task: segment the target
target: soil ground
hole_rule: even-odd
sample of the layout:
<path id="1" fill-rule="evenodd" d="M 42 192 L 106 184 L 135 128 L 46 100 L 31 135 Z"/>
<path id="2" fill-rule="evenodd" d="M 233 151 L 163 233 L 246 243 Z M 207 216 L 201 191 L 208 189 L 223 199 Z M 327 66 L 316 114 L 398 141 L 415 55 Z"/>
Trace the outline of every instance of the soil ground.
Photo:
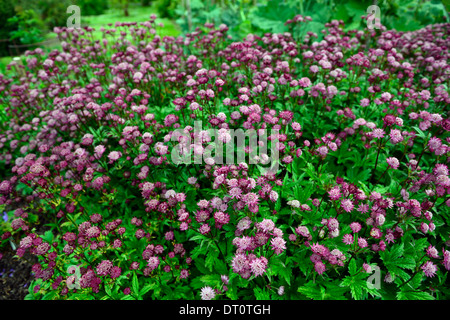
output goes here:
<path id="1" fill-rule="evenodd" d="M 31 273 L 32 264 L 22 259 L 18 259 L 10 249 L 9 251 L 3 252 L 3 256 L 0 260 L 0 300 L 24 300 L 25 296 L 28 294 L 29 286 L 34 277 Z M 24 258 L 30 259 L 33 257 L 29 256 Z"/>

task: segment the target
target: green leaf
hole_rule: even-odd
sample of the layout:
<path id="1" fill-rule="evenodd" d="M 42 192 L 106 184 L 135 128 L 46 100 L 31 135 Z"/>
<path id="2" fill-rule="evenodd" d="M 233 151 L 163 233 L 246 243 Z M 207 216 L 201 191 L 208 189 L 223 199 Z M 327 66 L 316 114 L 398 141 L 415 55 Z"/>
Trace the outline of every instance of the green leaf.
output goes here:
<path id="1" fill-rule="evenodd" d="M 139 281 L 137 277 L 137 274 L 135 273 L 133 273 L 132 282 L 132 287 L 133 293 L 138 294 L 139 294 Z"/>
<path id="2" fill-rule="evenodd" d="M 350 17 L 347 11 L 345 6 L 341 5 L 337 6 L 337 11 L 335 13 L 335 19 L 339 20 L 348 21 L 346 20 Z"/>
<path id="3" fill-rule="evenodd" d="M 393 277 L 394 276 L 398 276 L 404 280 L 404 281 L 408 281 L 411 277 L 409 274 L 400 268 L 393 264 L 388 264 L 390 265 L 386 265 L 386 266 Z"/>
<path id="4" fill-rule="evenodd" d="M 367 282 L 357 277 L 353 277 L 349 276 L 342 281 L 341 286 L 348 287 L 350 288 L 351 295 L 353 299 L 358 300 L 362 300 L 363 298 L 363 289 L 367 289 Z"/>
<path id="5" fill-rule="evenodd" d="M 205 274 L 209 274 L 212 272 L 207 267 L 204 259 L 200 258 L 195 258 L 194 261 L 196 268 L 201 272 L 199 273 Z"/>
<path id="6" fill-rule="evenodd" d="M 111 288 L 111 285 L 107 284 L 106 283 L 104 287 L 105 289 L 106 294 L 107 292 L 108 297 L 111 297 L 112 299 L 113 296 Z"/>
<path id="7" fill-rule="evenodd" d="M 379 253 L 382 259 L 385 263 L 391 263 L 396 259 L 403 255 L 404 249 L 404 245 L 402 242 L 401 244 L 395 245 L 390 248 L 390 250 L 387 250 Z"/>
<path id="8" fill-rule="evenodd" d="M 76 294 L 71 296 L 71 299 L 78 300 L 92 300 L 95 298 L 91 295 L 86 293 L 79 293 L 81 294 Z"/>
<path id="9" fill-rule="evenodd" d="M 43 236 L 41 236 L 43 240 L 47 241 L 46 242 L 51 244 L 53 241 L 53 235 L 51 231 L 49 230 L 45 232 Z"/>
<path id="10" fill-rule="evenodd" d="M 416 274 L 415 274 L 408 284 L 410 285 L 412 289 L 417 289 L 420 285 L 423 278 L 423 273 L 418 273 Z"/>
<path id="11" fill-rule="evenodd" d="M 325 287 L 321 285 L 313 283 L 313 281 L 309 281 L 305 286 L 298 288 L 298 292 L 302 293 L 309 298 L 315 300 L 345 300 L 344 293 L 348 291 L 348 288 L 341 287 L 333 284 L 329 284 Z"/>
<path id="12" fill-rule="evenodd" d="M 216 274 L 207 274 L 209 275 L 205 275 L 194 278 L 191 282 L 191 287 L 195 289 L 198 289 L 205 286 L 217 287 L 221 284 L 221 280 L 220 275 Z"/>
<path id="13" fill-rule="evenodd" d="M 289 6 L 282 3 L 278 1 L 269 1 L 266 5 L 262 6 L 258 6 L 257 9 L 250 14 L 249 19 L 253 25 L 262 30 L 274 33 L 282 33 L 289 30 L 284 24 L 285 21 L 292 18 L 295 14 L 295 11 Z"/>
<path id="14" fill-rule="evenodd" d="M 415 127 L 411 127 L 418 133 L 418 136 L 425 140 L 427 137 L 425 133 L 418 127 L 414 126 Z"/>
<path id="15" fill-rule="evenodd" d="M 351 16 L 355 16 L 358 18 L 363 15 L 366 14 L 367 6 L 364 2 L 357 1 L 353 0 L 346 2 L 345 6 L 350 17 Z"/>
<path id="16" fill-rule="evenodd" d="M 263 288 L 255 287 L 253 291 L 254 291 L 255 296 L 256 300 L 271 300 L 270 293 L 265 290 L 265 288 Z"/>
<path id="17" fill-rule="evenodd" d="M 161 288 L 163 292 L 166 296 L 163 298 L 171 300 L 173 296 L 173 291 L 171 287 L 165 284 L 163 284 L 162 283 Z"/>
<path id="18" fill-rule="evenodd" d="M 414 240 L 414 244 L 413 246 L 416 252 L 421 252 L 430 245 L 427 238 L 425 237 L 422 238 Z"/>
<path id="19" fill-rule="evenodd" d="M 319 285 L 315 286 L 307 286 L 299 287 L 297 291 L 309 298 L 315 300 L 323 300 L 323 287 Z"/>
<path id="20" fill-rule="evenodd" d="M 224 261 L 220 260 L 216 260 L 214 266 L 214 270 L 218 273 L 222 275 L 224 275 L 228 274 L 228 269 L 227 265 Z"/>
<path id="21" fill-rule="evenodd" d="M 49 292 L 42 297 L 42 300 L 52 300 L 57 296 L 57 292 L 55 291 L 51 291 Z"/>
<path id="22" fill-rule="evenodd" d="M 272 271 L 273 275 L 277 275 L 283 279 L 287 282 L 290 287 L 291 284 L 292 268 L 284 263 L 279 259 L 279 258 L 276 257 L 272 258 L 269 264 L 270 266 L 270 270 Z"/>
<path id="23" fill-rule="evenodd" d="M 219 256 L 219 251 L 214 248 L 210 248 L 206 256 L 205 263 L 205 265 L 212 273 L 213 269 L 213 268 Z"/>
<path id="24" fill-rule="evenodd" d="M 397 299 L 402 300 L 435 300 L 435 298 L 430 294 L 426 292 L 420 291 L 413 291 L 407 290 L 409 291 L 401 291 L 397 293 Z"/>
<path id="25" fill-rule="evenodd" d="M 349 265 L 349 271 L 350 275 L 354 275 L 358 272 L 357 263 L 356 265 L 356 260 L 354 259 L 353 258 Z"/>
<path id="26" fill-rule="evenodd" d="M 139 295 L 143 297 L 148 291 L 155 289 L 155 288 L 157 285 L 157 283 L 153 282 L 154 283 L 147 284 L 143 287 L 139 293 Z"/>
<path id="27" fill-rule="evenodd" d="M 24 298 L 24 300 L 36 300 L 34 296 L 34 294 L 28 293 Z"/>
<path id="28" fill-rule="evenodd" d="M 416 264 L 414 259 L 409 257 L 405 258 L 398 259 L 393 262 L 395 265 L 401 268 L 412 270 L 415 268 Z"/>

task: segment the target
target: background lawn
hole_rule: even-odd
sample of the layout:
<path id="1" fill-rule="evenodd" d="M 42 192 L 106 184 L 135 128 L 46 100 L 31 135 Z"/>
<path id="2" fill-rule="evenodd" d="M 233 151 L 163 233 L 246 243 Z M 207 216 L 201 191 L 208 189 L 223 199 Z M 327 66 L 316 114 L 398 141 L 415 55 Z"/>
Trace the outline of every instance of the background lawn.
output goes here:
<path id="1" fill-rule="evenodd" d="M 147 22 L 151 14 L 155 14 L 159 16 L 158 11 L 155 7 L 155 5 L 144 7 L 137 3 L 130 3 L 128 11 L 130 16 L 125 16 L 123 10 L 113 7 L 106 10 L 104 14 L 87 16 L 81 15 L 81 22 L 82 26 L 88 26 L 96 29 L 93 33 L 96 38 L 101 39 L 102 37 L 101 27 L 108 27 L 108 24 L 112 23 L 113 25 L 117 22 Z M 163 23 L 163 26 L 157 28 L 157 32 L 161 37 L 166 36 L 173 36 L 175 37 L 181 34 L 180 28 L 172 19 L 164 18 L 159 18 L 156 20 L 157 24 Z M 0 57 L 0 73 L 5 73 L 7 65 L 12 61 L 13 57 L 9 56 Z M 46 50 L 60 49 L 61 47 L 59 42 L 53 42 L 45 47 Z M 51 40 L 56 38 L 56 34 L 52 32 L 45 35 L 45 40 Z"/>

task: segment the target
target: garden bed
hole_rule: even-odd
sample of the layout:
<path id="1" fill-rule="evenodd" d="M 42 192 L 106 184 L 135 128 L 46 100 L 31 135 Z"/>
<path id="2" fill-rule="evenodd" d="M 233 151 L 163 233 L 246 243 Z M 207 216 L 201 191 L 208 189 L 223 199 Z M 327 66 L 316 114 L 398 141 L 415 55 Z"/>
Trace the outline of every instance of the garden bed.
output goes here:
<path id="1" fill-rule="evenodd" d="M 28 51 L 19 63 L 13 62 L 0 80 L 0 153 L 0 209 L 6 213 L 1 229 L 2 267 L 16 270 L 13 277 L 1 277 L 6 289 L 16 286 L 7 297 L 37 300 L 128 300 L 135 299 L 158 300 L 234 300 L 373 299 L 446 300 L 449 296 L 450 180 L 448 166 L 450 151 L 449 86 L 450 24 L 436 24 L 410 33 L 381 28 L 345 31 L 343 21 L 334 20 L 326 24 L 322 36 L 309 31 L 304 37 L 295 31 L 311 22 L 311 17 L 298 15 L 285 23 L 291 32 L 250 34 L 238 42 L 227 36 L 228 26 L 207 24 L 181 37 L 159 36 L 155 15 L 146 22 L 123 22 L 101 30 L 102 40 L 92 36 L 93 28 L 74 29 L 56 28 L 62 49 L 47 53 L 40 49 Z"/>

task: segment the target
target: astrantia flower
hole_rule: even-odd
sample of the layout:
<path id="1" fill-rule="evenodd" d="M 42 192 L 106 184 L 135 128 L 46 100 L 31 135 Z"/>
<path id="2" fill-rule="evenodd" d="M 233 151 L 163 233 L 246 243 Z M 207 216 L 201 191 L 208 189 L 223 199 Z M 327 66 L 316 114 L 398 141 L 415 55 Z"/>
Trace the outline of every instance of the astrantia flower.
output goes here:
<path id="1" fill-rule="evenodd" d="M 199 229 L 199 232 L 202 234 L 206 234 L 210 232 L 210 226 L 206 223 L 204 224 L 202 224 Z"/>
<path id="2" fill-rule="evenodd" d="M 265 257 L 262 257 L 254 259 L 249 263 L 251 271 L 256 277 L 261 276 L 265 273 L 267 266 L 267 260 Z"/>
<path id="3" fill-rule="evenodd" d="M 114 278 L 118 278 L 121 274 L 121 268 L 117 266 L 115 266 L 111 269 L 110 274 L 111 278 L 116 279 Z"/>
<path id="4" fill-rule="evenodd" d="M 372 131 L 372 137 L 377 138 L 383 138 L 385 133 L 383 129 L 377 128 Z"/>
<path id="5" fill-rule="evenodd" d="M 244 217 L 238 222 L 237 227 L 236 225 L 237 230 L 242 231 L 247 229 L 251 226 L 252 222 L 250 218 L 246 217 Z"/>
<path id="6" fill-rule="evenodd" d="M 425 275 L 425 276 L 430 277 L 434 277 L 436 273 L 437 269 L 437 267 L 433 262 L 429 261 L 428 261 L 424 263 L 424 264 L 421 268 L 423 271 Z"/>
<path id="7" fill-rule="evenodd" d="M 201 299 L 204 300 L 212 300 L 214 299 L 216 295 L 214 289 L 208 286 L 201 288 Z"/>
<path id="8" fill-rule="evenodd" d="M 97 226 L 93 226 L 86 230 L 86 235 L 88 238 L 92 238 L 97 237 L 100 235 L 100 230 Z"/>
<path id="9" fill-rule="evenodd" d="M 277 255 L 282 253 L 286 248 L 285 243 L 286 245 L 286 241 L 282 238 L 280 237 L 276 237 L 271 239 L 271 246 L 274 251 Z"/>
<path id="10" fill-rule="evenodd" d="M 389 135 L 390 135 L 390 141 L 394 144 L 396 144 L 404 140 L 403 136 L 402 135 L 400 130 L 396 129 L 392 129 Z"/>
<path id="11" fill-rule="evenodd" d="M 327 250 L 324 246 L 317 243 L 313 243 L 312 245 L 311 243 L 311 250 L 315 253 L 321 255 L 323 255 L 326 251 Z"/>
<path id="12" fill-rule="evenodd" d="M 422 222 L 420 226 L 420 230 L 425 234 L 429 231 L 429 226 L 424 222 Z"/>
<path id="13" fill-rule="evenodd" d="M 360 248 L 364 248 L 368 246 L 367 240 L 364 238 L 358 238 L 358 245 Z"/>
<path id="14" fill-rule="evenodd" d="M 30 248 L 32 245 L 33 238 L 32 240 L 31 236 L 27 236 L 23 238 L 20 242 L 20 247 L 24 249 Z"/>
<path id="15" fill-rule="evenodd" d="M 326 268 L 325 264 L 321 261 L 317 261 L 314 266 L 316 272 L 320 275 L 324 273 L 326 269 Z"/>
<path id="16" fill-rule="evenodd" d="M 271 190 L 269 194 L 269 197 L 272 202 L 276 202 L 279 196 L 277 192 L 273 190 Z"/>
<path id="17" fill-rule="evenodd" d="M 245 254 L 237 254 L 233 257 L 232 261 L 231 266 L 232 264 L 233 271 L 239 274 L 243 272 L 248 268 L 250 268 L 248 260 Z"/>
<path id="18" fill-rule="evenodd" d="M 443 254 L 444 258 L 442 262 L 442 263 L 444 266 L 446 270 L 450 270 L 450 251 L 446 250 L 443 250 Z"/>
<path id="19" fill-rule="evenodd" d="M 437 249 L 434 246 L 430 245 L 426 250 L 427 255 L 431 258 L 439 258 L 439 254 Z"/>
<path id="20" fill-rule="evenodd" d="M 251 192 L 242 196 L 242 200 L 248 205 L 253 205 L 258 203 L 259 199 L 258 195 L 252 192 Z"/>
<path id="21" fill-rule="evenodd" d="M 329 196 L 331 200 L 338 200 L 341 196 L 341 192 L 339 187 L 337 185 L 330 190 L 328 192 Z"/>
<path id="22" fill-rule="evenodd" d="M 372 272 L 372 268 L 371 265 L 370 265 L 366 263 L 364 263 L 363 266 L 363 268 L 366 273 L 370 273 Z"/>
<path id="23" fill-rule="evenodd" d="M 360 106 L 362 107 L 366 107 L 370 104 L 370 100 L 366 98 L 364 98 L 360 100 Z"/>
<path id="24" fill-rule="evenodd" d="M 50 245 L 47 243 L 41 243 L 36 247 L 35 252 L 36 255 L 43 255 L 48 252 L 49 248 L 50 250 Z"/>
<path id="25" fill-rule="evenodd" d="M 370 232 L 370 234 L 373 238 L 377 239 L 381 238 L 382 234 L 381 230 L 377 228 L 372 228 Z"/>
<path id="26" fill-rule="evenodd" d="M 351 200 L 349 199 L 343 199 L 341 203 L 341 207 L 347 212 L 351 212 L 353 210 L 354 206 Z"/>
<path id="27" fill-rule="evenodd" d="M 360 203 L 357 209 L 357 211 L 359 211 L 361 213 L 367 213 L 369 210 L 369 206 L 368 204 Z"/>
<path id="28" fill-rule="evenodd" d="M 442 144 L 441 139 L 440 139 L 436 137 L 432 137 L 428 142 L 429 149 L 433 151 L 441 147 Z"/>
<path id="29" fill-rule="evenodd" d="M 397 158 L 393 157 L 390 157 L 386 159 L 386 161 L 391 168 L 396 169 L 399 167 L 399 162 Z"/>
<path id="30" fill-rule="evenodd" d="M 109 274 L 113 266 L 112 262 L 108 260 L 104 260 L 98 265 L 96 270 L 98 275 L 104 275 L 102 276 Z"/>
<path id="31" fill-rule="evenodd" d="M 123 154 L 119 151 L 113 151 L 109 153 L 108 158 L 110 159 L 110 163 L 112 163 L 118 160 L 122 155 Z"/>
<path id="32" fill-rule="evenodd" d="M 305 226 L 298 226 L 295 230 L 296 233 L 304 237 L 309 238 L 310 236 L 310 234 L 308 228 Z"/>
<path id="33" fill-rule="evenodd" d="M 348 245 L 352 244 L 354 240 L 353 235 L 349 234 L 345 234 L 343 237 L 342 241 L 346 244 Z"/>
<path id="34" fill-rule="evenodd" d="M 152 270 L 156 269 L 159 265 L 160 261 L 158 257 L 152 256 L 154 257 L 150 257 L 148 260 L 147 266 Z"/>
<path id="35" fill-rule="evenodd" d="M 317 148 L 317 152 L 321 157 L 325 157 L 328 153 L 328 148 L 325 146 L 319 146 L 321 147 Z"/>
<path id="36" fill-rule="evenodd" d="M 327 227 L 332 231 L 337 229 L 338 227 L 339 229 L 339 221 L 335 218 L 330 218 L 327 222 Z"/>
<path id="37" fill-rule="evenodd" d="M 257 227 L 258 229 L 263 231 L 264 232 L 269 232 L 273 230 L 275 226 L 274 222 L 272 220 L 268 219 L 262 219 L 264 220 L 257 224 Z"/>
<path id="38" fill-rule="evenodd" d="M 361 229 L 361 224 L 357 222 L 353 222 L 350 224 L 350 228 L 351 228 L 353 233 L 358 233 Z"/>
<path id="39" fill-rule="evenodd" d="M 238 187 L 234 187 L 229 190 L 229 194 L 233 200 L 234 199 L 236 198 L 238 199 L 240 198 L 242 193 L 242 189 Z"/>
<path id="40" fill-rule="evenodd" d="M 287 202 L 287 204 L 295 208 L 299 208 L 301 204 L 300 203 L 298 200 L 291 200 Z"/>
<path id="41" fill-rule="evenodd" d="M 440 176 L 442 175 L 447 176 L 449 174 L 449 170 L 447 166 L 447 165 L 439 163 L 438 163 L 433 170 L 433 172 L 436 176 Z"/>

